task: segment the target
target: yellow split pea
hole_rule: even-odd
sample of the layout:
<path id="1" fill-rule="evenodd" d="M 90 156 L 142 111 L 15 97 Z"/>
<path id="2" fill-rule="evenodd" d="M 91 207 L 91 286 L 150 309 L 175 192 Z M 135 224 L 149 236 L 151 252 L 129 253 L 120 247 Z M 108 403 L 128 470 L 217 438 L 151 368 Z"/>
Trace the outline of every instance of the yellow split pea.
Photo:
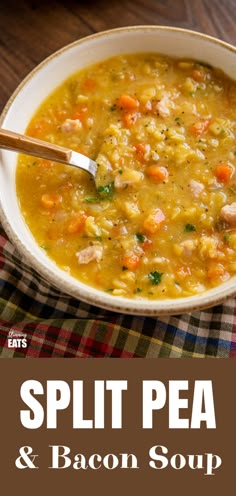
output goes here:
<path id="1" fill-rule="evenodd" d="M 236 272 L 236 189 L 235 179 L 236 151 L 235 141 L 236 125 L 236 84 L 220 71 L 196 61 L 177 60 L 151 53 L 117 56 L 84 69 L 68 79 L 47 98 L 29 124 L 26 134 L 54 143 L 65 146 L 89 156 L 99 164 L 97 188 L 88 174 L 64 165 L 22 155 L 18 163 L 16 183 L 21 210 L 29 227 L 38 243 L 60 267 L 85 283 L 113 294 L 127 297 L 156 299 L 189 296 L 200 293 L 227 280 Z"/>

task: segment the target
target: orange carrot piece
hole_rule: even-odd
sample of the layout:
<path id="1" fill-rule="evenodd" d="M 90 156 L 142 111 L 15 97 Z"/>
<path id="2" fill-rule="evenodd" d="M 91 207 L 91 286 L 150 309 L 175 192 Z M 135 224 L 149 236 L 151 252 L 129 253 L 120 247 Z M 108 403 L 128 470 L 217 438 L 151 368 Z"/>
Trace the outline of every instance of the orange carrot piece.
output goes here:
<path id="1" fill-rule="evenodd" d="M 49 209 L 57 207 L 57 206 L 61 203 L 62 199 L 61 195 L 56 193 L 45 193 L 47 194 L 43 194 L 41 198 L 41 202 L 44 207 Z"/>
<path id="2" fill-rule="evenodd" d="M 134 254 L 127 254 L 123 256 L 122 262 L 122 266 L 128 269 L 129 270 L 135 270 L 138 266 L 140 261 L 140 257 L 138 255 Z"/>
<path id="3" fill-rule="evenodd" d="M 137 143 L 135 146 L 135 148 L 138 158 L 141 162 L 144 162 L 145 160 L 145 155 L 147 151 L 146 146 L 144 143 Z"/>
<path id="4" fill-rule="evenodd" d="M 146 174 L 152 179 L 156 182 L 163 182 L 168 179 L 169 173 L 166 167 L 162 166 L 159 166 L 155 164 L 148 166 L 146 170 Z"/>
<path id="5" fill-rule="evenodd" d="M 227 275 L 228 274 L 225 269 L 223 265 L 219 263 L 218 263 L 214 265 L 213 265 L 208 269 L 207 273 L 208 279 L 209 279 L 213 282 L 219 280 L 225 280 L 228 278 Z"/>
<path id="6" fill-rule="evenodd" d="M 138 116 L 137 112 L 131 112 L 129 113 L 125 113 L 123 117 L 124 124 L 128 127 L 130 127 L 134 125 L 136 123 Z"/>
<path id="7" fill-rule="evenodd" d="M 199 136 L 203 134 L 208 128 L 210 124 L 210 119 L 206 119 L 204 120 L 200 120 L 195 122 L 190 128 L 191 133 L 196 136 Z"/>
<path id="8" fill-rule="evenodd" d="M 214 172 L 217 179 L 219 181 L 226 184 L 229 183 L 230 180 L 234 172 L 235 168 L 230 164 L 219 164 L 215 169 L 215 171 Z"/>
<path id="9" fill-rule="evenodd" d="M 150 213 L 146 218 L 143 223 L 143 227 L 145 231 L 151 234 L 155 234 L 161 227 L 163 223 L 165 220 L 165 216 L 162 210 L 158 208 L 150 212 Z"/>
<path id="10" fill-rule="evenodd" d="M 127 94 L 122 94 L 119 99 L 118 102 L 118 106 L 120 109 L 129 110 L 134 110 L 138 108 L 139 104 L 138 100 L 137 100 L 129 95 Z"/>
<path id="11" fill-rule="evenodd" d="M 204 79 L 204 73 L 202 71 L 195 69 L 192 72 L 192 76 L 194 80 L 198 82 L 202 82 Z"/>
<path id="12" fill-rule="evenodd" d="M 72 219 L 69 224 L 67 230 L 69 234 L 73 234 L 81 232 L 83 228 L 87 217 L 85 213 L 84 212 L 80 212 L 77 216 Z"/>

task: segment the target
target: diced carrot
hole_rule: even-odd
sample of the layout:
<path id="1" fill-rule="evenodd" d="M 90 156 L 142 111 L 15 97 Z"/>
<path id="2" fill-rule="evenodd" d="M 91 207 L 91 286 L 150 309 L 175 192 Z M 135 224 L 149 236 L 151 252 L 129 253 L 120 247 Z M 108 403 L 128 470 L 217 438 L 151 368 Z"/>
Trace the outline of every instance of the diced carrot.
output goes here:
<path id="1" fill-rule="evenodd" d="M 119 99 L 117 104 L 120 109 L 129 110 L 134 110 L 138 108 L 139 104 L 138 100 L 137 100 L 129 95 L 127 94 L 122 94 Z"/>
<path id="2" fill-rule="evenodd" d="M 198 82 L 202 82 L 204 79 L 204 73 L 202 71 L 195 69 L 192 72 L 192 76 L 194 80 Z"/>
<path id="3" fill-rule="evenodd" d="M 209 279 L 213 282 L 219 280 L 224 280 L 228 279 L 228 274 L 223 265 L 219 263 L 213 265 L 208 269 L 207 273 L 208 279 Z"/>
<path id="4" fill-rule="evenodd" d="M 129 270 L 135 270 L 138 266 L 140 261 L 140 257 L 138 255 L 134 254 L 125 254 L 123 257 L 122 262 L 122 266 L 128 269 Z"/>
<path id="5" fill-rule="evenodd" d="M 147 151 L 146 144 L 142 143 L 138 143 L 135 145 L 135 149 L 138 157 L 141 162 L 144 162 L 145 160 L 145 155 Z"/>
<path id="6" fill-rule="evenodd" d="M 81 232 L 83 228 L 87 217 L 85 213 L 84 212 L 80 212 L 77 216 L 72 219 L 69 224 L 67 229 L 68 231 L 68 233 L 73 234 Z"/>
<path id="7" fill-rule="evenodd" d="M 162 166 L 159 166 L 155 164 L 148 166 L 146 170 L 146 174 L 152 179 L 156 182 L 160 182 L 159 183 L 164 181 L 168 179 L 169 173 L 166 167 Z"/>
<path id="8" fill-rule="evenodd" d="M 201 135 L 206 131 L 210 124 L 210 119 L 206 119 L 204 120 L 200 120 L 195 122 L 190 128 L 191 133 L 196 136 L 200 136 Z"/>
<path id="9" fill-rule="evenodd" d="M 219 181 L 226 184 L 229 183 L 230 180 L 234 172 L 235 168 L 230 164 L 219 164 L 215 169 L 215 171 L 214 172 L 217 179 Z"/>
<path id="10" fill-rule="evenodd" d="M 133 126 L 136 122 L 138 117 L 138 113 L 136 112 L 128 112 L 130 113 L 125 113 L 123 117 L 124 124 L 128 127 L 129 127 Z"/>
<path id="11" fill-rule="evenodd" d="M 161 227 L 163 223 L 165 220 L 165 216 L 161 209 L 157 208 L 151 212 L 150 213 L 146 218 L 143 223 L 143 227 L 145 231 L 151 234 L 155 234 Z"/>
<path id="12" fill-rule="evenodd" d="M 41 202 L 44 207 L 49 209 L 57 207 L 57 206 L 61 203 L 62 199 L 61 195 L 56 193 L 45 193 L 47 194 L 43 194 L 41 198 Z"/>

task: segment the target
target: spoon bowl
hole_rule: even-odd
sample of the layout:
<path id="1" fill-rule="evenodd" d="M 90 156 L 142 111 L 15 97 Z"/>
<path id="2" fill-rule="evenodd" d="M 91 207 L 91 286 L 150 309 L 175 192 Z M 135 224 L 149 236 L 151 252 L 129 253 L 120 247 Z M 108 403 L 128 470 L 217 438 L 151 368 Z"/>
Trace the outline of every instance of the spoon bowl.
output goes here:
<path id="1" fill-rule="evenodd" d="M 95 161 L 84 155 L 64 147 L 33 138 L 4 129 L 0 129 L 0 148 L 9 150 L 53 161 L 58 162 L 77 167 L 91 174 L 94 180 L 96 179 L 97 165 Z"/>

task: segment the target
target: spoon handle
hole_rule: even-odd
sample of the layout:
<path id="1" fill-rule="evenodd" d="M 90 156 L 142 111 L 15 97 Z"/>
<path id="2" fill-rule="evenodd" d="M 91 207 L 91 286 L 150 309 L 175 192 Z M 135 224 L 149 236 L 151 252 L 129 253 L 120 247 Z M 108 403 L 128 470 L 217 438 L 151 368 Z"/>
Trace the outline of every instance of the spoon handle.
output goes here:
<path id="1" fill-rule="evenodd" d="M 71 158 L 72 150 L 53 144 L 23 135 L 4 129 L 0 129 L 0 148 L 2 148 L 31 155 L 42 158 L 57 162 L 69 163 Z"/>

